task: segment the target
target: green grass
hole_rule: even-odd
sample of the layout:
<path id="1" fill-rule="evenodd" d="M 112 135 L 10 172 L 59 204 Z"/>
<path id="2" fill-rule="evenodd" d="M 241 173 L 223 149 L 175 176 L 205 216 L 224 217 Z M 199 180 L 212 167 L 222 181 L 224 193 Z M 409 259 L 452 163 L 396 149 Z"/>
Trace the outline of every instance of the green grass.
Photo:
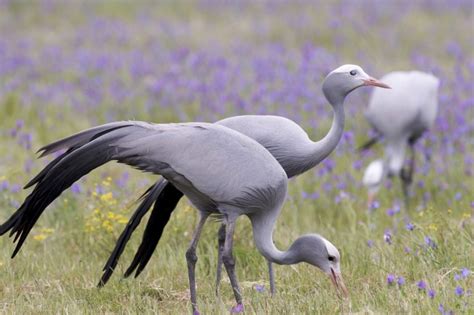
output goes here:
<path id="1" fill-rule="evenodd" d="M 373 229 L 369 227 L 363 199 L 343 201 L 336 206 L 330 196 L 314 201 L 300 197 L 299 190 L 317 190 L 318 184 L 312 176 L 305 175 L 291 182 L 291 192 L 275 231 L 275 240 L 278 247 L 285 248 L 299 235 L 306 232 L 317 231 L 332 241 L 342 253 L 342 270 L 352 297 L 347 301 L 340 301 L 326 276 L 314 268 L 305 264 L 276 267 L 277 294 L 273 299 L 266 293 L 258 293 L 252 285 L 266 283 L 266 263 L 253 246 L 248 219 L 240 219 L 236 233 L 235 250 L 238 275 L 241 282 L 247 311 L 259 313 L 318 313 L 323 314 L 340 312 L 385 313 L 434 313 L 440 302 L 463 313 L 473 306 L 469 298 L 455 296 L 454 289 L 457 284 L 452 278 L 463 266 L 472 269 L 474 237 L 468 201 L 461 201 L 448 205 L 449 191 L 439 195 L 421 211 L 412 213 L 415 231 L 406 231 L 402 221 L 391 245 L 386 244 L 383 239 L 384 227 L 388 227 L 401 218 L 400 213 L 391 219 L 384 212 L 394 196 L 385 193 L 381 206 L 370 219 L 377 223 Z M 186 313 L 189 308 L 185 253 L 192 229 L 197 222 L 196 212 L 184 200 L 173 216 L 154 257 L 145 271 L 139 278 L 122 280 L 120 276 L 132 257 L 132 249 L 126 251 L 116 273 L 107 286 L 99 290 L 95 286 L 100 276 L 100 271 L 123 224 L 115 224 L 111 234 L 103 228 L 87 232 L 85 223 L 90 219 L 94 208 L 100 208 L 103 212 L 126 213 L 132 210 L 130 202 L 142 189 L 131 189 L 133 193 L 117 197 L 117 205 L 104 203 L 99 197 L 75 197 L 69 193 L 47 211 L 18 257 L 13 260 L 8 258 L 13 248 L 7 238 L 0 239 L 0 302 L 2 313 L 35 313 L 39 314 L 62 313 L 154 313 L 167 314 Z M 214 277 L 216 266 L 216 239 L 217 223 L 208 223 L 198 249 L 197 279 L 200 309 L 204 313 L 224 313 L 233 305 L 233 298 L 228 281 L 222 284 L 221 300 L 214 296 Z M 416 283 L 423 279 L 438 293 L 433 301 L 418 289 Z M 386 285 L 386 277 L 390 273 L 402 276 L 407 280 L 402 288 Z M 426 234 L 434 239 L 439 247 L 429 250 L 423 245 Z M 472 288 L 472 276 L 462 284 L 465 289 Z M 351 193 L 364 195 L 362 188 L 351 187 Z M 137 249 L 138 233 L 129 246 Z M 35 240 L 34 235 L 47 235 L 45 240 Z M 112 166 L 110 172 L 111 177 L 120 167 Z M 42 228 L 53 228 L 53 233 L 44 233 Z M 421 190 L 412 202 L 418 205 Z M 403 251 L 406 245 L 414 252 L 408 254 Z M 366 243 L 370 239 L 375 242 L 370 249 Z M 87 186 L 94 186 L 88 179 Z M 118 205 L 130 205 L 124 208 Z"/>

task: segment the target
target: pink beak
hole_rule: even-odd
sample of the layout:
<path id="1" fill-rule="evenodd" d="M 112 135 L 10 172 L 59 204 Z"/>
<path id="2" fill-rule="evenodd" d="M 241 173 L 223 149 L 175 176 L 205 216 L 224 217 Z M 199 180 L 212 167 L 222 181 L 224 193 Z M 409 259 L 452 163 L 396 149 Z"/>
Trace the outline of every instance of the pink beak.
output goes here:
<path id="1" fill-rule="evenodd" d="M 348 290 L 347 289 L 343 281 L 342 276 L 340 273 L 335 273 L 333 269 L 331 268 L 330 278 L 336 289 L 339 295 L 340 294 L 342 293 L 342 295 L 344 298 L 348 298 L 349 296 Z"/>
<path id="2" fill-rule="evenodd" d="M 391 87 L 380 81 L 376 79 L 369 77 L 368 79 L 364 80 L 363 79 L 364 85 L 369 86 L 374 86 L 384 88 L 391 89 Z"/>

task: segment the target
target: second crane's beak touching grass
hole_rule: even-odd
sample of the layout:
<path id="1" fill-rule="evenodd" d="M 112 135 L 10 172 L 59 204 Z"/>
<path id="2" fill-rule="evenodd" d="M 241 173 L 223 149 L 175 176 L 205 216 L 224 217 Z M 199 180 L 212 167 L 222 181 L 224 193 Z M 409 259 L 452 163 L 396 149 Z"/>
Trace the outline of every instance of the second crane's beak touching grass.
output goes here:
<path id="1" fill-rule="evenodd" d="M 340 273 L 336 273 L 333 268 L 332 269 L 331 267 L 329 277 L 330 277 L 340 296 L 341 293 L 344 298 L 348 298 L 349 296 L 348 290 L 347 289 L 345 285 L 341 274 Z"/>
<path id="2" fill-rule="evenodd" d="M 362 80 L 364 81 L 364 85 L 369 86 L 374 86 L 384 88 L 391 89 L 391 87 L 384 83 L 376 79 L 369 77 L 368 79 Z"/>

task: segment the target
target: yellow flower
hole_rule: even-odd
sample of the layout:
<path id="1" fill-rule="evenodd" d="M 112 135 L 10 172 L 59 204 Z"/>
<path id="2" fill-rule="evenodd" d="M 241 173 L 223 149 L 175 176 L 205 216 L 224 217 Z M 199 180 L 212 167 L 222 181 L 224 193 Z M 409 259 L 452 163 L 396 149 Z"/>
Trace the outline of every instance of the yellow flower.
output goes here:
<path id="1" fill-rule="evenodd" d="M 450 215 L 452 213 L 452 209 L 449 208 L 447 211 Z"/>
<path id="2" fill-rule="evenodd" d="M 116 216 L 113 212 L 109 211 L 107 214 L 107 218 L 112 220 L 116 218 Z"/>
<path id="3" fill-rule="evenodd" d="M 424 213 L 422 210 L 421 213 L 420 211 L 418 215 L 420 216 L 418 217 L 423 217 Z"/>
<path id="4" fill-rule="evenodd" d="M 428 229 L 435 231 L 437 231 L 437 229 L 438 229 L 436 224 L 430 224 L 428 227 Z"/>
<path id="5" fill-rule="evenodd" d="M 126 224 L 128 221 L 125 217 L 123 218 L 121 218 L 116 221 L 121 224 Z"/>
<path id="6" fill-rule="evenodd" d="M 6 180 L 6 176 L 0 176 L 0 181 Z"/>
<path id="7" fill-rule="evenodd" d="M 113 195 L 112 192 L 108 192 L 108 193 L 101 195 L 100 200 L 101 198 L 101 201 L 107 202 L 113 199 Z"/>
<path id="8" fill-rule="evenodd" d="M 463 214 L 463 218 L 467 219 L 471 217 L 470 213 L 466 212 L 464 213 Z"/>
<path id="9" fill-rule="evenodd" d="M 47 235 L 43 234 L 37 234 L 39 235 L 35 235 L 33 238 L 33 239 L 38 241 L 42 241 L 47 238 Z"/>

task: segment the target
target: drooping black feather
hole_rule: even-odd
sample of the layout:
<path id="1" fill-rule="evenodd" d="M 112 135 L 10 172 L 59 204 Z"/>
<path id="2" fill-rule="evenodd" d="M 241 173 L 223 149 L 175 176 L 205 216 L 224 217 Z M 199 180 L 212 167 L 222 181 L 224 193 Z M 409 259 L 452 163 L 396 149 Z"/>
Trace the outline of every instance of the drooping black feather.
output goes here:
<path id="1" fill-rule="evenodd" d="M 24 186 L 24 189 L 27 189 L 31 187 L 41 181 L 51 169 L 55 166 L 65 157 L 78 148 L 76 147 L 71 147 L 65 152 L 57 157 L 52 161 L 32 179 Z"/>
<path id="2" fill-rule="evenodd" d="M 142 201 L 138 208 L 133 214 L 117 241 L 116 245 L 103 269 L 104 272 L 98 284 L 98 288 L 104 286 L 110 278 L 126 245 L 135 229 L 140 223 L 142 218 L 148 211 L 167 183 L 166 179 L 162 179 L 146 190 L 147 191 L 138 199 Z"/>
<path id="3" fill-rule="evenodd" d="M 168 222 L 171 214 L 177 206 L 177 204 L 184 194 L 176 188 L 170 183 L 168 182 L 156 200 L 155 204 L 149 219 L 142 238 L 142 241 L 138 249 L 132 262 L 124 274 L 125 277 L 130 276 L 136 269 L 135 278 L 143 271 L 151 257 L 158 244 L 165 226 Z M 150 194 L 144 198 L 151 198 Z"/>
<path id="4" fill-rule="evenodd" d="M 10 237 L 14 236 L 14 242 L 18 241 L 11 258 L 14 258 L 22 246 L 32 228 L 46 207 L 56 199 L 62 192 L 68 188 L 76 181 L 94 169 L 110 160 L 113 154 L 114 148 L 107 145 L 122 135 L 103 137 L 105 138 L 98 138 L 81 146 L 77 149 L 73 147 L 54 160 L 39 174 L 31 181 L 31 185 L 36 184 L 36 186 L 20 207 L 4 224 L 0 225 L 0 236 L 10 231 Z M 129 126 L 126 122 L 120 127 L 115 126 L 108 131 L 110 131 Z M 102 129 L 102 135 L 107 134 Z"/>

